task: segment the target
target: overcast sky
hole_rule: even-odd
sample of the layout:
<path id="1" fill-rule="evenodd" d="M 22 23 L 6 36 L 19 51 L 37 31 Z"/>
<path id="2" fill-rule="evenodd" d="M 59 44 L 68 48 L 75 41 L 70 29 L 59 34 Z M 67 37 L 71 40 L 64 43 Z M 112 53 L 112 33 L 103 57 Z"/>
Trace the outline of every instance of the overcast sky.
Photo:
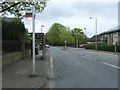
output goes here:
<path id="1" fill-rule="evenodd" d="M 70 29 L 77 28 L 82 28 L 80 29 L 87 28 L 87 36 L 90 37 L 94 35 L 95 33 L 95 19 L 89 19 L 90 16 L 97 18 L 98 22 L 98 34 L 102 32 L 106 31 L 117 26 L 118 24 L 118 1 L 113 0 L 107 1 L 106 0 L 99 2 L 92 1 L 90 2 L 84 1 L 84 2 L 80 0 L 72 1 L 64 0 L 60 1 L 62 0 L 51 1 L 53 0 L 49 1 L 45 9 L 42 13 L 36 14 L 35 27 L 36 28 L 35 31 L 37 32 L 41 32 L 41 25 L 44 25 L 43 30 L 44 33 L 48 32 L 48 31 L 52 24 L 56 23 L 60 23 L 65 26 L 70 27 Z M 32 19 L 30 18 L 26 18 L 28 19 L 24 19 L 25 25 L 29 30 L 29 32 L 32 32 Z"/>

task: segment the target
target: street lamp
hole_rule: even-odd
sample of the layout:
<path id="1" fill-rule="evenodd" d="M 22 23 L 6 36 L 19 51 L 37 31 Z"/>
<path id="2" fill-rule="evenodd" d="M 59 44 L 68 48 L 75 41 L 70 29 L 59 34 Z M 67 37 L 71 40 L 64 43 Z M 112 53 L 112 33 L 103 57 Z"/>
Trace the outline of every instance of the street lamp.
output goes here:
<path id="1" fill-rule="evenodd" d="M 42 32 L 42 27 L 44 27 L 44 25 L 41 25 L 41 34 Z"/>
<path id="2" fill-rule="evenodd" d="M 86 37 L 87 35 L 87 28 L 84 28 L 85 32 Z"/>
<path id="3" fill-rule="evenodd" d="M 65 29 L 65 37 L 64 37 L 65 49 L 67 47 L 66 44 L 67 40 L 66 42 L 66 38 L 67 34 Z"/>
<path id="4" fill-rule="evenodd" d="M 78 48 L 78 33 L 76 31 L 76 48 Z"/>
<path id="5" fill-rule="evenodd" d="M 90 17 L 90 19 L 95 19 L 95 31 L 96 35 L 95 40 L 96 41 L 95 50 L 97 50 L 97 18 Z"/>
<path id="6" fill-rule="evenodd" d="M 66 46 L 66 37 L 64 37 L 64 38 L 65 48 Z"/>
<path id="7" fill-rule="evenodd" d="M 87 32 L 87 28 L 84 28 L 85 32 L 85 38 L 84 39 L 86 43 Z"/>

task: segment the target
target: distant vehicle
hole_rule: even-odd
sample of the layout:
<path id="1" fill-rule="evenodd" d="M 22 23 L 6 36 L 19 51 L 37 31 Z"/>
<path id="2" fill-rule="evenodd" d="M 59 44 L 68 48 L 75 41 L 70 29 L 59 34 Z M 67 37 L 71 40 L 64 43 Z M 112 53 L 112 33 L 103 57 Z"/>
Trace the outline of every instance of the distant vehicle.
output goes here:
<path id="1" fill-rule="evenodd" d="M 49 48 L 51 46 L 47 45 L 46 44 L 46 48 Z"/>
<path id="2" fill-rule="evenodd" d="M 78 47 L 83 48 L 88 44 L 82 44 Z"/>

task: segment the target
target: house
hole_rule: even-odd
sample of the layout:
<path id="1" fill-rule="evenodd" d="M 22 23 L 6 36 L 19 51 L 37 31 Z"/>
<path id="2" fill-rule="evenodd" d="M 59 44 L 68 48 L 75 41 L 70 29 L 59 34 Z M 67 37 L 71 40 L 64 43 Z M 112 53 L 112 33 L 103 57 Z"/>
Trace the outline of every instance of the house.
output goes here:
<path id="1" fill-rule="evenodd" d="M 97 36 L 97 43 L 101 43 L 110 45 L 114 45 L 117 44 L 115 43 L 120 44 L 120 27 L 118 26 L 116 27 L 111 29 L 107 31 L 103 32 L 98 35 Z M 90 38 L 87 42 L 89 42 L 95 44 L 96 40 L 96 35 L 94 35 L 94 36 Z"/>
<path id="2" fill-rule="evenodd" d="M 96 35 L 95 35 L 88 40 L 86 41 L 92 44 L 95 44 L 96 42 Z M 101 35 L 97 35 L 97 43 L 100 43 L 101 41 Z"/>
<path id="3" fill-rule="evenodd" d="M 114 46 L 117 42 L 117 44 L 120 44 L 120 28 L 116 27 L 114 28 L 113 28 L 105 32 L 99 34 L 101 38 L 101 43 L 104 43 L 109 45 L 113 44 Z"/>

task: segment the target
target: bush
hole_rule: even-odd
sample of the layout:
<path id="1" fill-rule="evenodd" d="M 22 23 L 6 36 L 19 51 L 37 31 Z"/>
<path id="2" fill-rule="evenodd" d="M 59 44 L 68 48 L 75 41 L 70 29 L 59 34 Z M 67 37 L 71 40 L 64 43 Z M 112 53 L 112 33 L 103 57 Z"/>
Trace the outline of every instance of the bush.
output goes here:
<path id="1" fill-rule="evenodd" d="M 117 52 L 119 52 L 120 54 L 120 45 L 118 45 L 117 48 Z"/>
<path id="2" fill-rule="evenodd" d="M 95 45 L 87 45 L 86 44 L 85 49 L 91 49 L 95 50 Z"/>
<path id="3" fill-rule="evenodd" d="M 115 45 L 97 45 L 97 50 L 106 51 L 115 52 Z M 91 49 L 95 50 L 95 45 L 86 45 L 85 48 L 87 49 Z M 117 45 L 117 52 L 120 52 L 120 45 Z"/>
<path id="4" fill-rule="evenodd" d="M 27 50 L 31 49 L 31 43 L 25 43 L 25 50 Z"/>

